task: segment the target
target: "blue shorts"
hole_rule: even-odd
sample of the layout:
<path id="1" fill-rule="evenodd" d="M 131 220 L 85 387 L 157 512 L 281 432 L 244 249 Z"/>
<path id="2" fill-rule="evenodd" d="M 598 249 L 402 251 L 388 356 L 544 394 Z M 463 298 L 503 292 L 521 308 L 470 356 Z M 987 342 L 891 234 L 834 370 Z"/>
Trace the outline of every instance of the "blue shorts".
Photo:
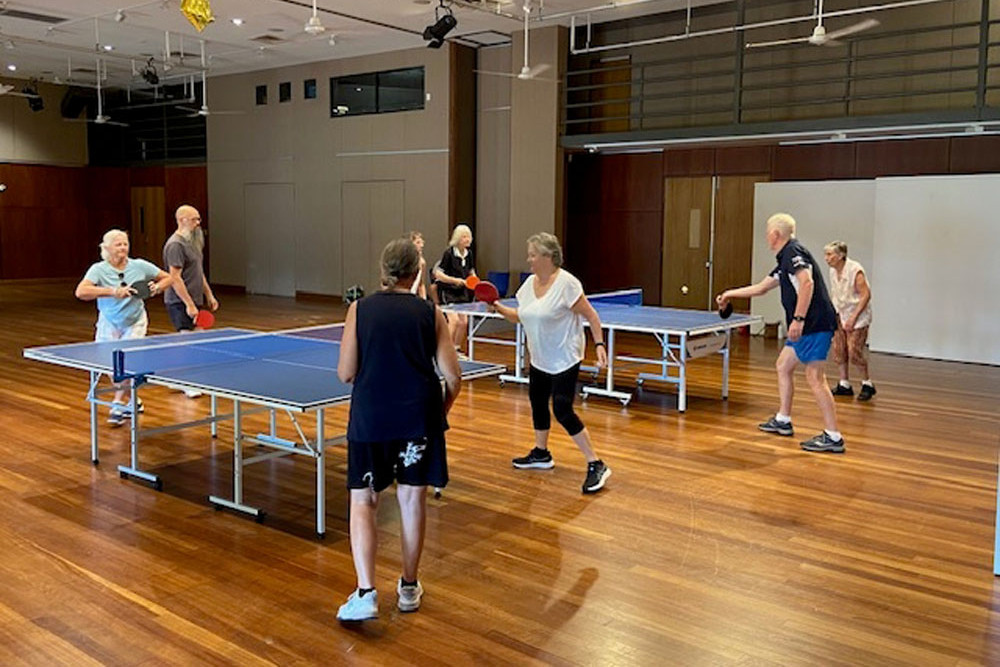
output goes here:
<path id="1" fill-rule="evenodd" d="M 834 332 L 832 331 L 823 331 L 802 335 L 799 340 L 794 342 L 786 339 L 786 345 L 792 348 L 800 362 L 806 364 L 818 361 L 825 361 L 829 352 Z"/>

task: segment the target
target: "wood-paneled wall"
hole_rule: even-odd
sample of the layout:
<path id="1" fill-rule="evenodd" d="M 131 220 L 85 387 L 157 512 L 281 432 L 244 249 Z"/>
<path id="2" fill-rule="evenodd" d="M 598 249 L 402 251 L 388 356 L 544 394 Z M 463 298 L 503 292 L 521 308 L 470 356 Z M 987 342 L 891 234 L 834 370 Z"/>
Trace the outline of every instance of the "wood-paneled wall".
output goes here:
<path id="1" fill-rule="evenodd" d="M 1000 137 L 989 136 L 796 145 L 673 149 L 655 153 L 610 155 L 572 154 L 567 165 L 566 266 L 581 278 L 588 292 L 642 286 L 648 303 L 660 303 L 661 291 L 663 193 L 664 178 L 721 175 L 770 175 L 771 181 L 872 179 L 877 177 L 1000 172 Z"/>
<path id="2" fill-rule="evenodd" d="M 169 220 L 173 218 L 173 209 L 184 200 L 193 203 L 205 214 L 207 207 L 207 180 L 204 166 L 135 169 L 106 167 L 66 167 L 12 164 L 0 164 L 0 182 L 8 186 L 0 195 L 0 279 L 40 279 L 81 276 L 88 266 L 99 258 L 97 246 L 104 231 L 111 228 L 130 229 L 130 186 L 135 185 L 160 185 L 165 186 Z"/>

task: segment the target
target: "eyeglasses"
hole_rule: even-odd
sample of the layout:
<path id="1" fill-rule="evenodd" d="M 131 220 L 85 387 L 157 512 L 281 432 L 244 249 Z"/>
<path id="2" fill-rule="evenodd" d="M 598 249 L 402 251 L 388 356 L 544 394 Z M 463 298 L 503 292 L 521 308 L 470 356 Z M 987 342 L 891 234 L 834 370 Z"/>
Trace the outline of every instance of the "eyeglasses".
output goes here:
<path id="1" fill-rule="evenodd" d="M 124 287 L 128 285 L 127 284 L 124 280 L 124 273 L 119 271 L 118 276 L 120 280 L 120 286 Z"/>

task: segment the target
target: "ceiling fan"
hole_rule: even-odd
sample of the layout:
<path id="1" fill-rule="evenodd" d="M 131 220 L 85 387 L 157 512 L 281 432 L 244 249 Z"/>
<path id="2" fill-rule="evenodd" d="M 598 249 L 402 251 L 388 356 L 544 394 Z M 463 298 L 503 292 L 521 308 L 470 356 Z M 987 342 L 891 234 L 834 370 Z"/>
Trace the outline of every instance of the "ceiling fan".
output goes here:
<path id="1" fill-rule="evenodd" d="M 476 70 L 478 74 L 509 77 L 521 80 L 533 80 L 559 83 L 557 79 L 550 79 L 540 78 L 537 76 L 551 68 L 550 64 L 537 64 L 532 68 L 529 63 L 529 21 L 531 10 L 531 5 L 530 0 L 526 0 L 523 6 L 524 32 L 524 56 L 523 65 L 520 72 L 516 73 L 492 71 Z"/>
<path id="2" fill-rule="evenodd" d="M 106 70 L 102 71 L 102 61 L 97 57 L 96 64 L 97 115 L 92 119 L 78 119 L 74 118 L 68 119 L 63 119 L 69 122 L 83 122 L 94 123 L 100 125 L 114 125 L 124 127 L 129 127 L 126 123 L 115 121 L 109 116 L 103 113 L 103 98 L 101 84 L 102 77 L 106 77 Z"/>
<path id="3" fill-rule="evenodd" d="M 312 14 L 304 27 L 305 32 L 312 36 L 318 36 L 325 32 L 326 29 L 323 25 L 318 15 L 317 4 L 317 0 L 313 0 L 312 7 Z"/>
<path id="4" fill-rule="evenodd" d="M 758 42 L 747 43 L 745 48 L 759 48 L 799 43 L 807 43 L 818 46 L 839 46 L 843 43 L 836 40 L 871 28 L 879 25 L 879 21 L 872 18 L 866 19 L 847 27 L 828 33 L 823 23 L 823 0 L 818 0 L 817 9 L 817 24 L 810 35 L 805 37 Z"/>
<path id="5" fill-rule="evenodd" d="M 25 92 L 30 88 L 25 87 L 24 91 L 19 92 L 14 85 L 0 83 L 0 96 L 7 95 L 22 97 L 30 99 L 36 99 L 40 98 L 40 94 Z"/>
<path id="6" fill-rule="evenodd" d="M 196 109 L 189 107 L 179 106 L 178 108 L 182 110 L 190 111 L 189 117 L 206 117 L 212 115 L 235 115 L 245 113 L 241 111 L 213 111 L 209 109 L 207 98 L 207 78 L 206 74 L 207 68 L 207 60 L 205 54 L 205 48 L 204 41 L 201 42 L 202 88 L 202 104 L 200 108 Z"/>

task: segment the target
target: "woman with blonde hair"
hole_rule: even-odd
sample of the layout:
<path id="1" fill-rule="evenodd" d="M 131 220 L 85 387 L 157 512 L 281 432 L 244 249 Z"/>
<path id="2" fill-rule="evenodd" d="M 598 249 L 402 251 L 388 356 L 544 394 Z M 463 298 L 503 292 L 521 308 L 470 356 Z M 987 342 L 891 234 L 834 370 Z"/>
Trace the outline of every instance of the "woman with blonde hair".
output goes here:
<path id="1" fill-rule="evenodd" d="M 95 336 L 95 341 L 105 341 L 145 337 L 148 326 L 148 317 L 143 299 L 136 297 L 136 291 L 131 285 L 142 282 L 148 283 L 150 295 L 162 293 L 172 282 L 169 274 L 148 261 L 129 257 L 129 241 L 127 233 L 118 229 L 112 229 L 105 233 L 99 248 L 102 260 L 92 265 L 76 288 L 74 296 L 85 301 L 97 300 L 98 313 Z M 122 425 L 125 419 L 131 417 L 133 407 L 124 402 L 124 394 L 129 385 L 125 382 L 117 385 L 109 415 L 108 422 L 116 427 Z M 136 408 L 141 411 L 141 402 Z"/>
<path id="2" fill-rule="evenodd" d="M 473 301 L 473 292 L 466 287 L 466 279 L 471 275 L 476 275 L 474 256 L 471 247 L 473 239 L 471 230 L 467 224 L 459 224 L 454 228 L 448 248 L 444 252 L 434 274 L 434 278 L 438 284 L 437 291 L 441 305 L 457 303 L 467 303 Z M 449 314 L 448 324 L 452 339 L 456 349 L 461 349 L 467 332 L 468 318 L 462 314 Z"/>

